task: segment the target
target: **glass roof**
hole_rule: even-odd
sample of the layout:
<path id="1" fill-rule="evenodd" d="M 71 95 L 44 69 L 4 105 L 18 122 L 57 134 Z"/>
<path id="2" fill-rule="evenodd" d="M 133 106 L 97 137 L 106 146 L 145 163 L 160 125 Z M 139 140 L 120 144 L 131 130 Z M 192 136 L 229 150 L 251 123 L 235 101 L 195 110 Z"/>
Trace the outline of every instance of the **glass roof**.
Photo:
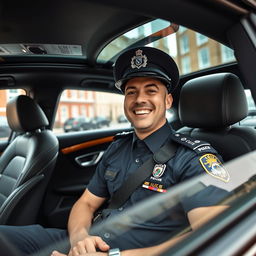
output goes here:
<path id="1" fill-rule="evenodd" d="M 124 50 L 129 48 L 143 46 L 147 45 L 156 47 L 160 48 L 161 43 L 160 40 L 167 37 L 169 35 L 176 32 L 178 30 L 178 26 L 176 24 L 172 24 L 168 21 L 160 19 L 156 19 L 133 29 L 120 36 L 107 45 L 102 51 L 99 55 L 97 59 L 98 62 L 103 62 L 114 61 L 119 54 Z M 169 49 L 161 49 L 169 53 Z"/>
<path id="2" fill-rule="evenodd" d="M 130 48 L 136 47 L 147 46 L 158 48 L 170 55 L 174 60 L 179 68 L 181 76 L 183 75 L 200 70 L 235 61 L 233 50 L 203 35 L 182 26 L 160 19 L 155 19 L 132 29 L 117 37 L 103 48 L 96 59 L 96 63 L 106 64 L 108 67 L 113 64 L 118 56 L 124 51 Z M 86 63 L 87 56 L 94 56 L 94 53 L 87 53 L 85 45 L 47 44 L 20 43 L 18 44 L 0 44 L 0 62 L 11 59 L 12 61 L 21 60 L 23 56 L 26 62 L 28 57 L 31 61 L 55 61 L 63 63 L 69 62 L 78 63 Z M 94 62 L 94 59 L 89 60 Z"/>

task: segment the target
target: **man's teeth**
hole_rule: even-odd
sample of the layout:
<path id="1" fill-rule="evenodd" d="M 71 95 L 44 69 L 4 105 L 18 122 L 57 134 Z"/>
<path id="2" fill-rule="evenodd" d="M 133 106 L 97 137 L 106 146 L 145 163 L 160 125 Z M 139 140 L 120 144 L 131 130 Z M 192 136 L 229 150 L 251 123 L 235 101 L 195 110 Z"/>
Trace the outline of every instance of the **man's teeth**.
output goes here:
<path id="1" fill-rule="evenodd" d="M 136 115 L 149 114 L 150 112 L 150 110 L 136 110 L 135 113 Z"/>

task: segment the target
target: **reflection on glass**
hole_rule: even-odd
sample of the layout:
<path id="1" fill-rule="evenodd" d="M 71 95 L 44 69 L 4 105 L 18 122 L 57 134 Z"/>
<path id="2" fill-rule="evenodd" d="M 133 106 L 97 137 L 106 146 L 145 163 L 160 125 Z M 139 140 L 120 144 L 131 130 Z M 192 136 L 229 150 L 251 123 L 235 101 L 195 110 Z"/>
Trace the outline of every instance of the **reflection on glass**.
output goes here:
<path id="1" fill-rule="evenodd" d="M 125 211 L 118 209 L 119 213 L 114 217 L 110 217 L 105 221 L 100 222 L 92 227 L 90 234 L 96 234 L 103 233 L 108 236 L 108 240 L 115 244 L 115 239 L 120 244 L 124 240 L 127 245 L 129 233 L 136 230 L 136 236 L 140 241 L 138 242 L 143 244 L 143 240 L 148 239 L 151 233 L 151 228 L 143 232 L 144 222 L 152 223 L 152 227 L 157 233 L 157 239 L 152 239 L 152 246 L 166 241 L 172 246 L 176 244 L 171 242 L 177 238 L 184 237 L 185 240 L 193 231 L 187 220 L 185 222 L 186 216 L 181 212 L 192 203 L 204 200 L 212 200 L 213 196 L 217 206 L 226 205 L 229 211 L 236 207 L 237 201 L 241 202 L 254 193 L 256 189 L 256 150 L 229 162 L 223 167 L 212 170 L 211 174 L 206 174 L 190 179 L 171 188 L 165 193 L 155 193 L 158 195 L 152 196 L 148 199 Z M 168 216 L 168 218 L 173 220 L 176 225 L 168 226 L 163 230 L 157 227 L 163 227 L 167 224 L 160 221 L 164 216 Z M 213 217 L 210 210 L 202 218 L 207 222 Z M 207 226 L 210 228 L 219 229 L 224 228 L 220 225 L 214 226 Z M 44 255 L 43 250 L 42 253 L 36 255 Z M 230 217 L 234 216 L 231 211 Z M 163 255 L 160 252 L 156 255 Z M 65 244 L 66 240 L 61 243 Z M 168 253 L 165 255 L 173 255 Z M 164 249 L 169 251 L 169 248 Z M 228 215 L 222 215 L 221 217 Z"/>
<path id="2" fill-rule="evenodd" d="M 149 228 L 147 236 L 143 230 L 145 222 L 152 224 L 152 228 L 155 232 L 158 227 L 158 240 L 152 239 L 152 245 L 186 234 L 192 234 L 192 229 L 187 220 L 187 217 L 183 213 L 186 207 L 190 208 L 190 204 L 194 204 L 202 201 L 214 203 L 214 205 L 227 206 L 229 209 L 236 205 L 237 201 L 256 190 L 256 168 L 255 164 L 256 158 L 256 152 L 252 152 L 244 156 L 230 162 L 223 167 L 215 169 L 213 165 L 211 174 L 207 174 L 193 178 L 181 184 L 169 189 L 168 193 L 161 193 L 152 197 L 127 211 L 105 221 L 98 225 L 94 226 L 91 232 L 93 234 L 104 233 L 111 233 L 113 241 L 116 239 L 120 244 L 120 240 L 130 238 L 130 233 L 135 231 L 142 234 L 138 236 L 141 241 L 138 241 L 143 244 L 143 240 L 147 239 L 151 231 Z M 164 219 L 165 216 L 172 218 L 175 225 L 166 227 L 168 231 L 160 229 L 167 224 L 158 220 Z M 212 214 L 209 210 L 209 216 L 202 216 L 202 218 L 208 221 L 212 218 Z"/>

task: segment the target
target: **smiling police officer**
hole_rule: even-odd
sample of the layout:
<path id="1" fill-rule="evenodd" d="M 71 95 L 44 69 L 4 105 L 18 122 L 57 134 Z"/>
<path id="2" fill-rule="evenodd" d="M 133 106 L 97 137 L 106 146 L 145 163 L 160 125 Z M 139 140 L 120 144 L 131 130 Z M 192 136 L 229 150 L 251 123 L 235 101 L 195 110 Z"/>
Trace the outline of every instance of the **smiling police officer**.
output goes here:
<path id="1" fill-rule="evenodd" d="M 229 176 L 223 167 L 221 176 L 215 171 L 217 166 L 221 167 L 221 158 L 209 144 L 175 133 L 166 120 L 166 110 L 171 108 L 173 100 L 172 93 L 179 81 L 179 73 L 176 64 L 169 55 L 157 49 L 149 47 L 140 47 L 126 51 L 120 55 L 115 64 L 114 75 L 116 82 L 116 87 L 124 93 L 124 109 L 126 117 L 133 124 L 134 132 L 118 136 L 116 140 L 109 146 L 97 168 L 96 172 L 83 194 L 72 208 L 68 223 L 68 233 L 71 246 L 68 256 L 83 255 L 121 255 L 157 255 L 182 237 L 164 242 L 163 238 L 190 225 L 193 229 L 199 226 L 205 221 L 201 217 L 211 212 L 213 216 L 225 209 L 227 207 L 218 205 L 220 193 L 213 193 L 215 188 L 210 188 L 208 196 L 197 194 L 195 199 L 183 200 L 179 207 L 144 223 L 133 223 L 126 233 L 122 235 L 117 234 L 115 228 L 107 231 L 103 229 L 96 234 L 90 234 L 90 229 L 94 214 L 103 204 L 106 200 L 111 199 L 116 191 L 132 176 L 136 180 L 138 168 L 144 163 L 167 142 L 176 145 L 176 153 L 166 163 L 153 166 L 152 172 L 119 208 L 110 210 L 104 218 L 109 218 L 115 216 L 141 201 L 158 193 L 165 193 L 171 187 L 194 176 L 207 172 L 214 177 L 228 183 Z M 37 232 L 36 237 L 30 238 L 30 244 L 37 244 L 27 248 L 23 247 L 29 236 L 25 236 L 21 230 L 15 239 L 19 249 L 25 254 L 31 254 L 44 246 L 37 237 L 47 237 L 42 228 L 37 233 L 38 226 L 28 226 L 25 233 Z M 58 240 L 65 235 L 64 231 L 52 232 L 48 228 L 48 238 L 43 239 L 48 244 Z M 10 228 L 0 228 L 0 232 L 4 231 L 10 235 Z M 55 250 L 51 255 L 63 255 Z"/>

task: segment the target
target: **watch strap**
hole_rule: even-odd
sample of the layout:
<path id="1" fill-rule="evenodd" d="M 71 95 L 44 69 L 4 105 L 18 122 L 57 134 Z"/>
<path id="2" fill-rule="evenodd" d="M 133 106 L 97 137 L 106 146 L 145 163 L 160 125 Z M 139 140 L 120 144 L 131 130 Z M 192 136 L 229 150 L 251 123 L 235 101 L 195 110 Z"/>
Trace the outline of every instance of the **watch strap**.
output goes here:
<path id="1" fill-rule="evenodd" d="M 118 248 L 112 248 L 114 249 L 110 249 L 108 252 L 108 256 L 121 256 L 120 249 Z"/>

